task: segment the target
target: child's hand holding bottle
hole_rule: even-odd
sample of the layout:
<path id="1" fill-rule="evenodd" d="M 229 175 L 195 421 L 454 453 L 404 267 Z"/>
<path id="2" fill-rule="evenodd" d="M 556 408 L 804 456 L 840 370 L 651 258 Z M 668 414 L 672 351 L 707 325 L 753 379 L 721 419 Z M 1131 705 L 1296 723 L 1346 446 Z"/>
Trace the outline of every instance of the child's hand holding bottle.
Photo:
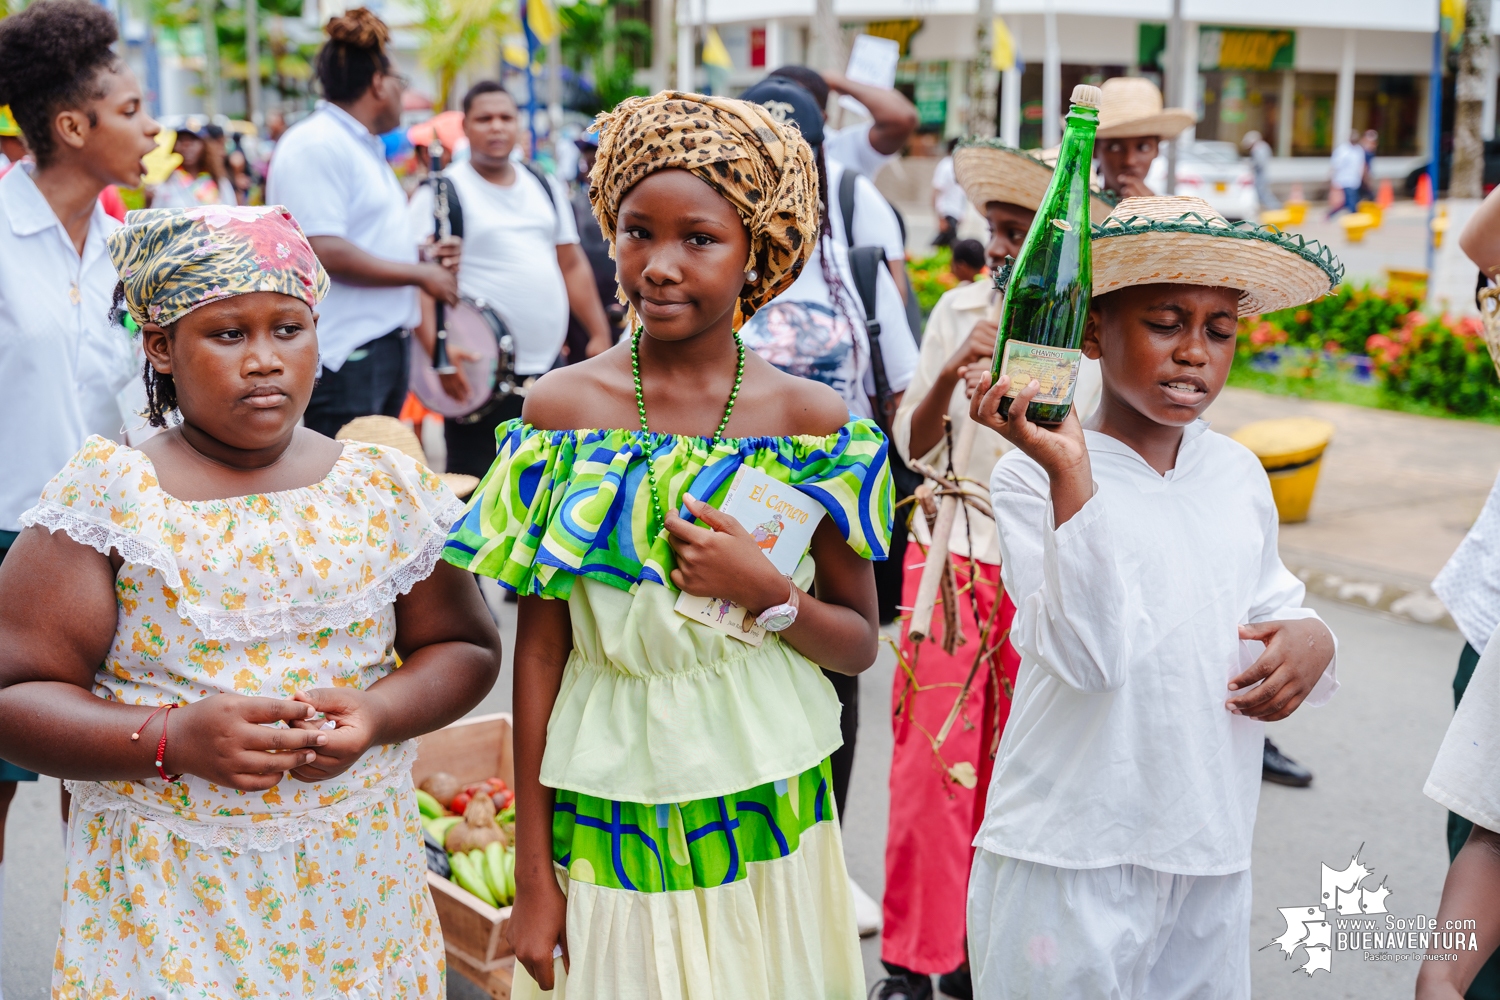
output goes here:
<path id="1" fill-rule="evenodd" d="M 1074 409 L 1055 427 L 1042 426 L 1027 419 L 1026 408 L 1041 389 L 1035 378 L 1015 394 L 1009 417 L 999 411 L 1011 389 L 1010 376 L 1002 374 L 992 386 L 990 372 L 982 372 L 970 400 L 970 417 L 978 423 L 995 431 L 1039 464 L 1049 476 L 1055 528 L 1067 522 L 1080 510 L 1093 494 L 1091 466 L 1082 427 Z"/>

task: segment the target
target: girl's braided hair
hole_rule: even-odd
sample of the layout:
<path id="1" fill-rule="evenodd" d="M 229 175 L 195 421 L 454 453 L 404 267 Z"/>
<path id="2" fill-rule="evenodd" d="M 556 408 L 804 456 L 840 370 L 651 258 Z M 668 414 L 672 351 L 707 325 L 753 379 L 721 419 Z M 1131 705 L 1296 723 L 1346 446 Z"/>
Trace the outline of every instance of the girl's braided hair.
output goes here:
<path id="1" fill-rule="evenodd" d="M 149 358 L 144 362 L 142 374 L 147 400 L 146 416 L 151 427 L 164 428 L 169 427 L 169 417 L 178 411 L 178 406 L 174 380 L 170 373 L 157 372 Z M 111 323 L 123 325 L 127 314 L 123 307 L 125 292 L 123 282 L 117 282 L 113 293 L 110 317 Z M 167 327 L 170 336 L 173 329 Z"/>

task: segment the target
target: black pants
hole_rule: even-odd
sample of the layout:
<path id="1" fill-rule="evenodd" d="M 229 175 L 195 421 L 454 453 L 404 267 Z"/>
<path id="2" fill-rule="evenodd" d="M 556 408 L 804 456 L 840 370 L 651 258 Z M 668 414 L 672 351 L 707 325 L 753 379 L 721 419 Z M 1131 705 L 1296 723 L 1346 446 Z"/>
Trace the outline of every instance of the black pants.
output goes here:
<path id="1" fill-rule="evenodd" d="M 1500 1000 L 1500 950 L 1489 957 L 1476 976 L 1465 996 L 1469 1000 Z M 1477 666 L 1480 654 L 1467 642 L 1460 656 L 1457 672 L 1453 681 L 1455 708 L 1457 708 Z M 1450 861 L 1455 858 L 1470 835 L 1473 823 L 1461 816 L 1449 811 L 1447 829 Z"/>
<path id="2" fill-rule="evenodd" d="M 462 423 L 452 420 L 444 420 L 444 435 L 447 448 L 446 472 L 466 474 L 482 478 L 489 470 L 497 451 L 496 431 L 500 424 L 521 415 L 525 398 L 517 394 L 501 399 L 490 411 L 474 423 Z"/>
<path id="3" fill-rule="evenodd" d="M 304 415 L 304 425 L 331 438 L 347 423 L 361 416 L 374 415 L 399 416 L 408 391 L 409 365 L 408 333 L 403 329 L 397 329 L 363 345 L 353 352 L 338 371 L 323 369 Z"/>
<path id="4" fill-rule="evenodd" d="M 859 677 L 824 670 L 825 675 L 833 685 L 842 705 L 840 723 L 843 745 L 830 756 L 835 800 L 840 824 L 845 823 L 845 809 L 852 770 L 859 719 Z"/>

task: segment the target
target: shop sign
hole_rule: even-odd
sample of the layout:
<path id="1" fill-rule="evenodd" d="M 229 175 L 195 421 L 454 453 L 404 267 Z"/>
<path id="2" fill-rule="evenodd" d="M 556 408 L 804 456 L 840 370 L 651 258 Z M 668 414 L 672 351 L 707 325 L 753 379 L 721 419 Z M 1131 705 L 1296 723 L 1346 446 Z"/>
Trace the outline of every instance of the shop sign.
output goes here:
<path id="1" fill-rule="evenodd" d="M 1199 69 L 1204 70 L 1256 71 L 1293 69 L 1295 60 L 1295 30 L 1251 29 L 1213 26 L 1202 26 L 1199 32 Z M 1160 69 L 1166 45 L 1166 24 L 1141 22 L 1138 28 L 1138 63 L 1142 69 Z"/>
<path id="2" fill-rule="evenodd" d="M 1246 71 L 1288 70 L 1295 68 L 1295 32 L 1290 30 L 1259 30 L 1203 26 L 1199 33 L 1199 68 L 1206 71 L 1217 70 Z"/>
<path id="3" fill-rule="evenodd" d="M 924 22 L 920 19 L 901 19 L 897 20 L 878 21 L 866 23 L 862 28 L 863 33 L 895 41 L 900 45 L 900 54 L 903 59 L 910 55 L 910 40 L 922 27 Z"/>

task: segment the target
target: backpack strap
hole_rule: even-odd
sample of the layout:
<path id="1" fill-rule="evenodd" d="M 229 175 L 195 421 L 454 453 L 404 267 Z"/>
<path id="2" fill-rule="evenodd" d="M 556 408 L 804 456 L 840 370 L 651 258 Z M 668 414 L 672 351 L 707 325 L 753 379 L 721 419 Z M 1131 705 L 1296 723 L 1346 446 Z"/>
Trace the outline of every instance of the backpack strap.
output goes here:
<path id="1" fill-rule="evenodd" d="M 838 195 L 839 206 L 845 232 L 846 245 L 852 249 L 855 245 L 853 230 L 856 186 L 860 174 L 853 170 L 845 168 L 840 179 Z"/>
<path id="2" fill-rule="evenodd" d="M 880 341 L 881 325 L 878 318 L 877 299 L 879 273 L 887 267 L 884 249 L 878 246 L 866 246 L 849 249 L 849 262 L 856 293 L 860 298 L 865 317 L 865 327 L 871 354 L 871 371 L 876 390 L 877 422 L 888 433 L 894 415 L 893 396 L 886 372 Z"/>
<path id="3" fill-rule="evenodd" d="M 543 172 L 532 161 L 521 161 L 524 167 L 537 181 L 541 186 L 553 208 L 555 216 L 561 213 L 557 202 L 556 193 Z"/>

